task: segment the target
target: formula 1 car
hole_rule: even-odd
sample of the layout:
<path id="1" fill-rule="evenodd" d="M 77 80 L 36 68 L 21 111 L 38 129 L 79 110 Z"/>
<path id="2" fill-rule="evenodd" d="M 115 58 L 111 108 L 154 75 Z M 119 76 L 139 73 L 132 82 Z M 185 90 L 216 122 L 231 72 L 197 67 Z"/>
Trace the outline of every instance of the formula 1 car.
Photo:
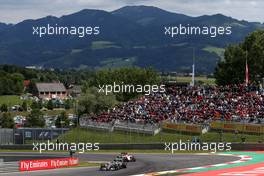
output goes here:
<path id="1" fill-rule="evenodd" d="M 101 163 L 100 170 L 105 171 L 113 171 L 122 169 L 127 167 L 126 162 L 120 161 L 122 160 L 115 159 L 114 161 L 102 164 Z"/>
<path id="2" fill-rule="evenodd" d="M 114 161 L 115 162 L 122 168 L 126 168 L 127 167 L 127 163 L 124 158 L 115 158 Z"/>
<path id="3" fill-rule="evenodd" d="M 125 153 L 122 153 L 116 157 L 119 158 L 123 158 L 125 162 L 135 162 L 136 160 L 134 156 L 130 154 L 123 152 Z"/>
<path id="4" fill-rule="evenodd" d="M 100 170 L 105 171 L 110 171 L 119 170 L 120 169 L 118 165 L 114 162 L 110 162 L 106 163 L 102 164 L 101 163 Z"/>

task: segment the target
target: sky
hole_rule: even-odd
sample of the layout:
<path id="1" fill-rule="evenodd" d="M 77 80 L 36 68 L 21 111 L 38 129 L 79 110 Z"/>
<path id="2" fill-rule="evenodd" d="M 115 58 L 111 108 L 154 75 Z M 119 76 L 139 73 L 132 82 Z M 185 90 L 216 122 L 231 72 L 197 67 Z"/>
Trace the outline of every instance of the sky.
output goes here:
<path id="1" fill-rule="evenodd" d="M 253 22 L 264 22 L 264 15 L 263 11 L 264 7 L 264 0 L 0 0 L 0 22 L 9 23 L 17 23 L 22 21 L 26 19 L 35 19 L 43 17 L 50 15 L 59 17 L 63 15 L 74 13 L 83 9 L 97 9 L 109 11 L 115 10 L 121 7 L 129 5 L 142 5 L 153 6 L 161 8 L 165 10 L 173 12 L 180 13 L 192 16 L 208 15 L 220 13 L 241 20 L 245 20 Z"/>

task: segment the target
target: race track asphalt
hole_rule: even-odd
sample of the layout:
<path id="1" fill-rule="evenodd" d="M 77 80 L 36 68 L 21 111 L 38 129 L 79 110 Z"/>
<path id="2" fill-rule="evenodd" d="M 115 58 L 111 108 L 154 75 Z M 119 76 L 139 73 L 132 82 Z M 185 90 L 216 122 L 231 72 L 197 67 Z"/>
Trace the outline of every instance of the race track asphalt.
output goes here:
<path id="1" fill-rule="evenodd" d="M 100 171 L 98 167 L 93 167 L 89 168 L 83 167 L 77 168 L 73 168 L 57 169 L 41 171 L 8 173 L 0 175 L 7 176 L 57 176 L 123 176 L 139 174 L 161 171 L 186 168 L 203 166 L 213 164 L 217 164 L 232 161 L 238 160 L 238 157 L 230 156 L 211 155 L 181 154 L 135 154 L 137 161 L 129 163 L 127 168 L 116 171 Z M 25 153 L 0 153 L 0 158 L 4 157 L 7 159 L 12 160 L 49 158 L 68 157 L 68 154 L 59 153 L 47 154 Z M 76 154 L 76 156 L 80 158 L 81 161 L 110 161 L 115 158 L 116 154 L 89 154 Z"/>

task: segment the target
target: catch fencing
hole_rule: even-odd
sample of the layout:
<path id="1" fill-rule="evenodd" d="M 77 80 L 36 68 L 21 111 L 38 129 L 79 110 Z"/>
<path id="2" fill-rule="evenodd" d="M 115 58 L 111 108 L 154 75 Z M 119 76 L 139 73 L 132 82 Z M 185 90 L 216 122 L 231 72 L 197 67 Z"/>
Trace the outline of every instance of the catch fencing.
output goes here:
<path id="1" fill-rule="evenodd" d="M 118 121 L 120 122 L 115 122 L 114 127 L 115 130 L 130 132 L 144 133 L 145 134 L 155 135 L 159 133 L 161 129 L 159 125 L 153 124 L 144 124 L 136 123 L 126 122 L 122 122 Z"/>
<path id="2" fill-rule="evenodd" d="M 157 124 L 150 124 L 134 123 L 121 121 L 109 122 L 111 123 L 97 122 L 92 120 L 88 118 L 81 118 L 80 121 L 80 127 L 84 128 L 93 129 L 99 130 L 112 132 L 115 131 L 119 131 L 132 132 L 141 133 L 145 134 L 154 135 L 158 134 L 161 130 L 160 126 Z"/>
<path id="3" fill-rule="evenodd" d="M 110 123 L 97 122 L 90 119 L 82 118 L 80 120 L 80 127 L 86 128 L 99 130 L 112 132 L 114 129 L 113 125 Z"/>
<path id="4" fill-rule="evenodd" d="M 14 142 L 14 131 L 15 130 L 11 129 L 0 128 L 0 145 L 4 145 L 13 144 Z"/>

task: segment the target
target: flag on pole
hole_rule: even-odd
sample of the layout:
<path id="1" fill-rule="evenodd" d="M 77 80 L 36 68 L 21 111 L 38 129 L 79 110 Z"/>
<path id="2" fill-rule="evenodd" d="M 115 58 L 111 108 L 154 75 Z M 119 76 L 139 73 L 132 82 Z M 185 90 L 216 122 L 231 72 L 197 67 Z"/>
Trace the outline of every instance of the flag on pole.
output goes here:
<path id="1" fill-rule="evenodd" d="M 195 84 L 195 48 L 191 48 L 193 49 L 193 59 L 192 72 L 192 81 L 191 86 L 194 86 Z"/>
<path id="2" fill-rule="evenodd" d="M 191 83 L 193 87 L 195 84 L 195 64 L 193 64 L 192 67 L 192 83 Z"/>
<path id="3" fill-rule="evenodd" d="M 246 85 L 248 85 L 249 81 L 249 72 L 247 60 L 246 58 L 246 64 L 245 73 L 245 77 Z"/>

